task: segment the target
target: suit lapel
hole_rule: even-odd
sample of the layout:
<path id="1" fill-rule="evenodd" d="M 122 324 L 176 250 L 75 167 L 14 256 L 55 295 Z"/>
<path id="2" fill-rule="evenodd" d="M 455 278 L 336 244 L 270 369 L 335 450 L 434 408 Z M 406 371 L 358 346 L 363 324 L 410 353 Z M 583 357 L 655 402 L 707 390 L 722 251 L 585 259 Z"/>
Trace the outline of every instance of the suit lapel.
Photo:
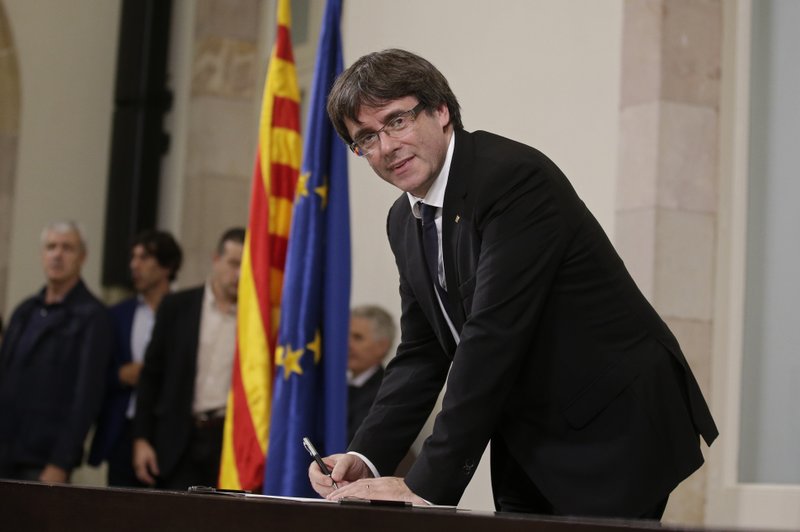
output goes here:
<path id="1" fill-rule="evenodd" d="M 460 279 L 458 277 L 456 264 L 458 235 L 462 218 L 464 211 L 467 192 L 466 184 L 468 180 L 472 163 L 472 139 L 466 131 L 455 131 L 455 146 L 445 193 L 442 220 L 442 249 L 448 297 L 453 321 L 457 331 L 461 331 L 465 320 L 465 315 L 461 302 L 462 296 L 459 290 Z"/>
<path id="2" fill-rule="evenodd" d="M 207 284 L 198 289 L 192 296 L 191 318 L 187 321 L 188 329 L 187 333 L 191 349 L 187 350 L 192 353 L 195 360 L 196 361 L 199 344 L 199 337 L 201 325 L 204 297 Z"/>
<path id="3" fill-rule="evenodd" d="M 405 276 L 420 306 L 430 322 L 443 346 L 447 346 L 448 352 L 454 347 L 452 335 L 450 331 L 435 295 L 435 290 L 427 268 L 423 250 L 423 241 L 421 223 L 412 213 L 405 195 L 401 199 L 405 201 L 402 225 L 402 263 L 401 274 Z"/>
<path id="4" fill-rule="evenodd" d="M 469 133 L 462 131 L 455 131 L 456 143 L 444 199 L 442 225 L 442 249 L 448 298 L 452 314 L 451 319 L 456 330 L 460 332 L 465 321 L 465 316 L 462 304 L 456 260 L 459 235 L 463 230 L 461 216 L 465 211 L 465 200 L 467 196 L 467 183 L 470 178 L 470 167 L 473 159 L 472 140 Z M 455 347 L 450 329 L 440 308 L 424 257 L 422 231 L 420 223 L 413 215 L 405 194 L 400 198 L 403 203 L 402 232 L 404 272 L 419 302 L 435 329 L 442 345 Z"/>

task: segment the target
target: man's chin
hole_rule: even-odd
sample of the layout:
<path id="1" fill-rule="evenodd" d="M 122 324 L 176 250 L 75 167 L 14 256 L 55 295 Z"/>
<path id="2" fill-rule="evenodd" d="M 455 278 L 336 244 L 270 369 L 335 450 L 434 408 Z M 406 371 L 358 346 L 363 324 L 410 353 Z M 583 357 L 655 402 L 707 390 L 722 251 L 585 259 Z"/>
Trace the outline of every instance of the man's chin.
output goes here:
<path id="1" fill-rule="evenodd" d="M 70 276 L 59 273 L 60 274 L 50 274 L 46 276 L 48 282 L 52 284 L 64 284 L 72 280 L 72 277 Z"/>
<path id="2" fill-rule="evenodd" d="M 50 270 L 52 271 L 47 271 L 45 272 L 45 276 L 47 280 L 53 282 L 57 282 L 64 279 L 66 277 L 63 272 L 59 271 L 54 271 Z"/>
<path id="3" fill-rule="evenodd" d="M 424 198 L 430 186 L 431 182 L 421 179 L 416 176 L 405 176 L 401 178 L 397 178 L 393 181 L 391 181 L 392 184 L 402 191 L 413 195 L 418 198 Z"/>

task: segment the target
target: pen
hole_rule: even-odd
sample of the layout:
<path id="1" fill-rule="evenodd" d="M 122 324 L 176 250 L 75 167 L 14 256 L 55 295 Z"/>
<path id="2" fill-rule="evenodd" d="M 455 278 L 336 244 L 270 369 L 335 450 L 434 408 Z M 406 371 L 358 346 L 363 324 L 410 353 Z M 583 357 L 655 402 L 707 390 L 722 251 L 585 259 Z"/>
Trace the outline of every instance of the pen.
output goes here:
<path id="1" fill-rule="evenodd" d="M 222 489 L 218 489 L 213 487 L 205 486 L 193 485 L 188 488 L 188 491 L 193 493 L 210 494 L 222 495 L 241 496 L 252 493 L 248 490 Z"/>
<path id="2" fill-rule="evenodd" d="M 337 484 L 332 480 L 331 473 L 327 466 L 323 461 L 321 457 L 307 436 L 302 439 L 303 445 L 308 452 L 313 458 L 319 467 L 323 474 L 331 478 L 332 483 L 334 488 L 338 489 Z"/>
<path id="3" fill-rule="evenodd" d="M 356 497 L 342 497 L 338 502 L 343 505 L 367 505 L 378 506 L 401 507 L 413 507 L 412 503 L 407 501 L 393 500 L 385 500 L 367 499 Z"/>

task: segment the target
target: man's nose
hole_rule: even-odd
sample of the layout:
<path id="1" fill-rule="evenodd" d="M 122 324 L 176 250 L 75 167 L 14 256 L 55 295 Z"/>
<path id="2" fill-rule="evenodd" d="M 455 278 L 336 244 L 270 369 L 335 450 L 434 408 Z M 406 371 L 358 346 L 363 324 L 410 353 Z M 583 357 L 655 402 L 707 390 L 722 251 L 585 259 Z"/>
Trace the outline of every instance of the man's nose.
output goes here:
<path id="1" fill-rule="evenodd" d="M 378 148 L 380 152 L 384 154 L 388 154 L 393 152 L 397 149 L 398 145 L 398 139 L 393 138 L 383 131 L 378 133 L 379 137 Z"/>

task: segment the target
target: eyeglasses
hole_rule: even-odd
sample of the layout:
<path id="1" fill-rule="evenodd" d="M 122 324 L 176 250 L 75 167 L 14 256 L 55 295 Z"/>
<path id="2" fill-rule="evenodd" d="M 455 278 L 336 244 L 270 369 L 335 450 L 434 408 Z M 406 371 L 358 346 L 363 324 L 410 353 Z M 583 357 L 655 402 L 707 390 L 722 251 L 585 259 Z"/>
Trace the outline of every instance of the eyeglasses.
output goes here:
<path id="1" fill-rule="evenodd" d="M 379 134 L 382 132 L 391 138 L 399 138 L 408 133 L 408 128 L 415 122 L 415 118 L 425 107 L 425 103 L 419 103 L 413 108 L 395 115 L 378 130 L 374 132 L 365 133 L 356 138 L 349 146 L 352 152 L 359 157 L 363 157 L 367 155 L 376 147 L 379 142 Z"/>

